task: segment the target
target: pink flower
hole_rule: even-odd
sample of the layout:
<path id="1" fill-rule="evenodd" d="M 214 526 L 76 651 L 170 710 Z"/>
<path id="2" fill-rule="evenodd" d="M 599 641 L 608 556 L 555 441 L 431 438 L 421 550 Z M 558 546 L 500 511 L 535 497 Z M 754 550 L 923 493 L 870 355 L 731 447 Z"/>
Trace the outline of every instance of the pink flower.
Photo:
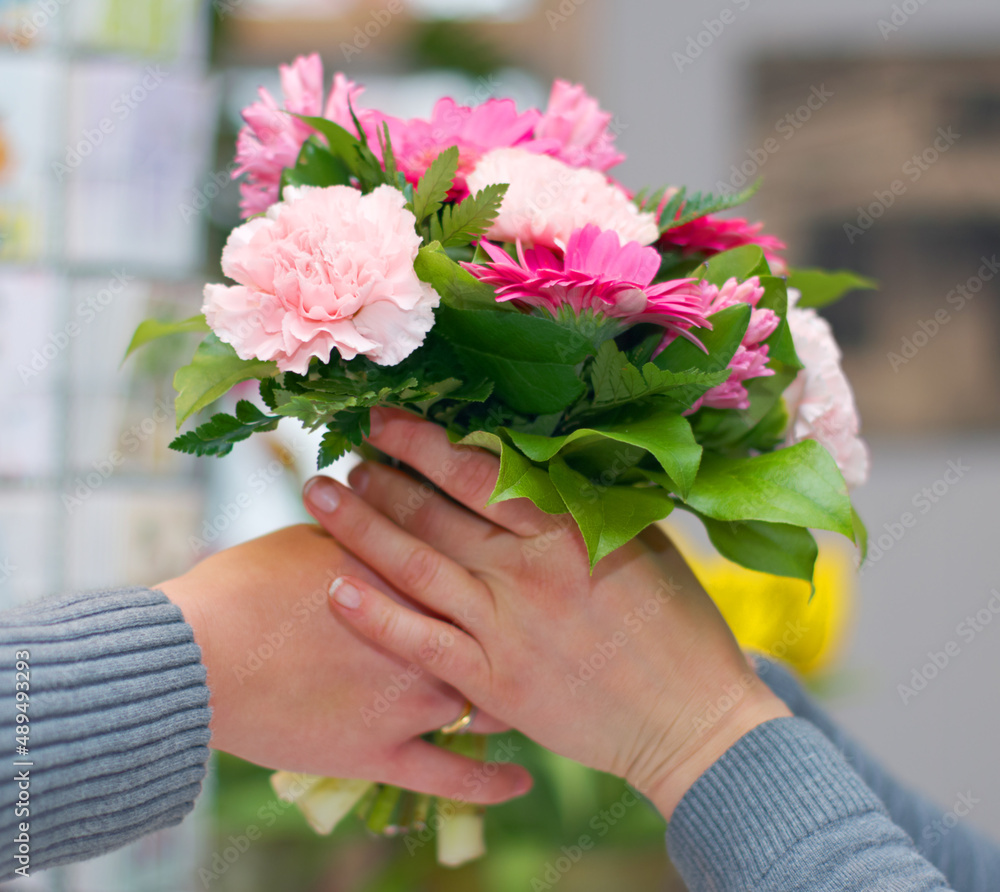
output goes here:
<path id="1" fill-rule="evenodd" d="M 722 409 L 749 409 L 749 396 L 744 383 L 754 378 L 770 376 L 775 372 L 767 367 L 769 347 L 763 343 L 776 329 L 781 320 L 772 310 L 756 307 L 765 290 L 760 286 L 759 277 L 755 276 L 739 284 L 735 278 L 727 279 L 722 288 L 702 281 L 702 305 L 705 315 L 709 316 L 740 303 L 747 303 L 753 308 L 747 329 L 729 365 L 730 375 L 726 381 L 708 390 L 692 407 L 690 413 L 704 406 Z M 668 336 L 663 343 L 664 348 L 673 338 Z"/>
<path id="2" fill-rule="evenodd" d="M 625 156 L 616 150 L 614 145 L 615 135 L 608 128 L 613 116 L 601 110 L 596 99 L 588 95 L 583 87 L 563 80 L 556 80 L 553 84 L 547 109 L 535 128 L 535 137 L 540 140 L 550 140 L 556 142 L 557 148 L 546 152 L 574 167 L 583 167 L 605 171 L 624 160 Z"/>
<path id="3" fill-rule="evenodd" d="M 694 280 L 684 279 L 652 284 L 661 263 L 657 251 L 634 242 L 622 244 L 614 231 L 601 231 L 597 226 L 589 225 L 572 233 L 561 256 L 542 246 L 524 250 L 518 243 L 517 262 L 500 248 L 484 241 L 480 243 L 494 262 L 483 265 L 468 263 L 463 264 L 474 276 L 497 287 L 497 301 L 514 300 L 524 305 L 543 309 L 556 318 L 567 309 L 576 317 L 589 313 L 622 320 L 626 324 L 649 322 L 661 325 L 669 331 L 689 338 L 687 328 L 706 324 L 701 307 L 701 287 Z"/>
<path id="4" fill-rule="evenodd" d="M 789 446 L 806 439 L 815 439 L 831 453 L 841 471 L 849 488 L 855 488 L 864 484 L 868 478 L 870 462 L 867 446 L 859 435 L 860 422 L 851 387 L 840 365 L 841 355 L 828 322 L 811 309 L 800 309 L 791 307 L 787 316 L 796 350 L 805 367 L 785 392 L 784 397 L 791 419 L 784 446 Z"/>
<path id="5" fill-rule="evenodd" d="M 233 230 L 222 256 L 223 271 L 240 285 L 206 285 L 203 312 L 219 339 L 231 344 L 242 359 L 276 360 L 279 369 L 305 375 L 312 357 L 328 362 L 334 348 L 346 360 L 362 354 L 381 365 L 395 365 L 421 345 L 434 322 L 433 309 L 440 303 L 436 291 L 419 280 L 412 265 L 420 244 L 413 214 L 404 207 L 406 199 L 399 190 L 382 185 L 366 196 L 346 185 L 323 188 L 286 188 L 285 200 L 270 207 L 266 216 L 252 220 Z"/>
<path id="6" fill-rule="evenodd" d="M 284 102 L 283 109 L 265 88 L 259 88 L 260 100 L 245 108 L 242 113 L 247 125 L 238 135 L 236 160 L 239 165 L 232 175 L 234 179 L 245 173 L 247 177 L 241 185 L 241 208 L 244 218 L 263 212 L 278 200 L 282 170 L 294 166 L 303 144 L 315 131 L 291 113 L 308 116 L 324 116 L 354 133 L 355 129 L 348 109 L 348 99 L 354 106 L 361 90 L 339 73 L 335 76 L 333 88 L 325 109 L 323 105 L 323 68 L 319 55 L 313 54 L 307 57 L 297 57 L 290 66 L 280 66 L 280 72 Z M 370 119 L 372 113 L 361 111 L 359 115 Z"/>
<path id="7" fill-rule="evenodd" d="M 762 248 L 775 275 L 783 275 L 787 270 L 785 263 L 778 253 L 785 250 L 786 245 L 776 237 L 759 233 L 764 224 L 759 222 L 751 224 L 744 218 L 722 218 L 715 215 L 708 215 L 668 230 L 661 236 L 659 243 L 661 250 L 677 249 L 685 256 L 696 254 L 709 256 L 746 245 L 754 244 Z M 669 194 L 664 200 L 669 201 Z"/>
<path id="8" fill-rule="evenodd" d="M 657 239 L 659 231 L 653 214 L 640 212 L 624 190 L 612 183 L 599 171 L 574 168 L 555 158 L 535 154 L 522 148 L 495 149 L 482 157 L 468 178 L 468 187 L 473 193 L 490 184 L 505 183 L 509 187 L 497 217 L 487 234 L 493 240 L 551 247 L 564 246 L 574 232 L 591 224 L 617 233 L 622 242 L 636 242 L 647 246 Z"/>
<path id="9" fill-rule="evenodd" d="M 513 101 L 492 99 L 476 107 L 459 106 L 450 98 L 442 98 L 435 105 L 430 119 L 414 118 L 406 121 L 396 118 L 385 118 L 389 128 L 393 151 L 400 169 L 414 185 L 440 153 L 451 146 L 459 148 L 459 168 L 451 198 L 459 199 L 467 195 L 466 178 L 485 153 L 496 147 L 507 147 L 529 142 L 541 114 L 535 109 L 519 114 Z"/>

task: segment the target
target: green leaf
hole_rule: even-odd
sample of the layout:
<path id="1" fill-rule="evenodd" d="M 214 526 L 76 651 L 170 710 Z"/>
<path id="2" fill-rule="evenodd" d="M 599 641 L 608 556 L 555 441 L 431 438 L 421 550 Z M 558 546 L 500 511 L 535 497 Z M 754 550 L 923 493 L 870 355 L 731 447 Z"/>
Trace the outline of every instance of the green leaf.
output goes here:
<path id="1" fill-rule="evenodd" d="M 437 241 L 420 248 L 413 267 L 421 281 L 431 285 L 440 296 L 444 304 L 459 310 L 484 309 L 517 314 L 517 310 L 510 302 L 498 302 L 493 287 L 477 279 L 444 253 Z"/>
<path id="2" fill-rule="evenodd" d="M 222 342 L 213 334 L 209 334 L 196 350 L 191 362 L 177 371 L 173 380 L 176 392 L 175 407 L 178 429 L 186 419 L 216 400 L 241 381 L 252 379 L 261 379 L 278 374 L 277 365 L 273 362 L 241 359 L 230 345 Z"/>
<path id="3" fill-rule="evenodd" d="M 459 153 L 457 146 L 451 146 L 437 156 L 420 179 L 413 197 L 413 212 L 419 225 L 430 215 L 438 212 L 452 187 L 458 169 Z"/>
<path id="4" fill-rule="evenodd" d="M 311 137 L 303 146 L 294 167 L 285 169 L 282 174 L 281 182 L 282 196 L 286 186 L 313 186 L 322 188 L 333 185 L 347 185 L 350 181 L 350 172 L 347 166 L 340 158 L 335 156 L 326 148 L 315 141 L 315 137 Z"/>
<path id="5" fill-rule="evenodd" d="M 860 554 L 860 560 L 862 563 L 866 560 L 868 552 L 868 534 L 866 526 L 857 511 L 852 507 L 852 517 L 854 532 L 854 539 L 858 546 Z"/>
<path id="6" fill-rule="evenodd" d="M 546 319 L 525 314 L 472 309 L 459 311 L 443 304 L 438 308 L 436 330 L 450 342 L 470 377 L 484 375 L 494 382 L 496 394 L 514 410 L 527 414 L 547 414 L 561 411 L 585 393 L 586 388 L 577 371 L 577 365 L 594 350 L 585 338 Z"/>
<path id="7" fill-rule="evenodd" d="M 488 431 L 477 430 L 471 432 L 460 438 L 452 438 L 458 445 L 479 447 L 486 450 L 497 456 L 501 455 L 503 443 L 502 438 L 496 434 Z"/>
<path id="8" fill-rule="evenodd" d="M 639 420 L 593 429 L 582 428 L 560 437 L 543 437 L 511 430 L 506 431 L 513 443 L 527 456 L 535 461 L 544 462 L 559 454 L 566 458 L 572 445 L 594 440 L 607 439 L 648 451 L 676 483 L 682 496 L 686 495 L 694 484 L 702 454 L 702 448 L 695 440 L 689 421 L 680 415 L 658 408 Z"/>
<path id="9" fill-rule="evenodd" d="M 770 271 L 762 249 L 756 245 L 744 245 L 713 256 L 693 273 L 694 277 L 706 280 L 715 285 L 720 287 L 731 278 L 736 278 L 739 283 L 754 276 L 770 276 Z"/>
<path id="10" fill-rule="evenodd" d="M 487 186 L 475 195 L 471 195 L 457 205 L 447 205 L 440 211 L 440 217 L 431 217 L 430 234 L 432 239 L 440 242 L 443 248 L 469 244 L 483 236 L 495 219 L 508 187 L 505 183 Z"/>
<path id="11" fill-rule="evenodd" d="M 363 191 L 369 191 L 376 186 L 386 182 L 386 176 L 378 160 L 367 146 L 367 139 L 360 140 L 334 122 L 321 117 L 294 115 L 326 137 L 331 153 L 344 163 L 352 175 L 358 179 Z"/>
<path id="12" fill-rule="evenodd" d="M 803 308 L 819 308 L 834 302 L 847 293 L 854 290 L 872 290 L 878 287 L 877 281 L 846 271 L 826 271 L 818 269 L 795 269 L 789 272 L 787 281 L 788 287 L 797 288 L 802 294 L 797 306 Z"/>
<path id="13" fill-rule="evenodd" d="M 322 436 L 317 458 L 317 469 L 321 470 L 327 467 L 348 453 L 355 444 L 345 434 L 338 430 L 327 430 Z"/>
<path id="14" fill-rule="evenodd" d="M 496 486 L 488 504 L 493 504 L 519 497 L 528 498 L 540 509 L 549 514 L 564 514 L 568 509 L 545 469 L 537 466 L 515 448 L 501 440 L 501 467 Z"/>
<path id="15" fill-rule="evenodd" d="M 708 215 L 724 211 L 744 203 L 755 194 L 761 184 L 759 180 L 742 191 L 726 196 L 698 192 L 687 198 L 685 189 L 680 189 L 673 197 L 661 214 L 659 221 L 661 233 L 667 232 L 672 229 Z M 649 207 L 655 207 L 652 197 L 645 203 Z M 658 195 L 662 197 L 662 190 Z M 658 197 L 656 203 L 660 202 Z"/>
<path id="16" fill-rule="evenodd" d="M 757 306 L 762 309 L 770 309 L 778 315 L 781 321 L 776 329 L 765 341 L 769 348 L 769 365 L 773 368 L 775 362 L 783 363 L 792 369 L 800 370 L 803 366 L 797 354 L 787 320 L 788 301 L 786 280 L 774 276 L 760 276 L 760 285 L 766 289 Z"/>
<path id="17" fill-rule="evenodd" d="M 184 320 L 173 322 L 166 322 L 154 319 L 145 320 L 137 328 L 132 338 L 122 361 L 123 362 L 134 352 L 139 348 L 155 340 L 165 337 L 183 333 L 197 332 L 208 333 L 210 329 L 203 315 L 199 314 Z"/>
<path id="18" fill-rule="evenodd" d="M 807 528 L 785 524 L 756 521 L 724 522 L 701 516 L 712 543 L 724 557 L 748 569 L 780 576 L 796 578 L 812 583 L 815 564 L 818 554 L 817 542 Z"/>
<path id="19" fill-rule="evenodd" d="M 643 488 L 631 487 L 599 487 L 571 468 L 559 457 L 550 462 L 549 473 L 555 488 L 579 526 L 588 550 L 591 569 L 604 557 L 631 540 L 649 525 L 668 517 L 674 506 L 671 496 L 658 487 Z"/>
<path id="20" fill-rule="evenodd" d="M 189 454 L 223 456 L 231 451 L 235 443 L 247 439 L 255 432 L 275 430 L 281 418 L 266 415 L 256 406 L 244 399 L 237 403 L 235 417 L 222 413 L 216 415 L 193 431 L 177 437 L 170 445 L 172 449 Z"/>
<path id="21" fill-rule="evenodd" d="M 606 341 L 600 348 L 591 370 L 591 379 L 594 390 L 593 407 L 602 409 L 634 402 L 642 398 L 664 393 L 680 387 L 693 385 L 708 389 L 725 381 L 730 373 L 727 368 L 714 373 L 693 369 L 682 372 L 675 372 L 661 369 L 651 362 L 645 364 L 641 371 L 629 361 L 625 354 L 618 350 L 613 341 Z"/>
<path id="22" fill-rule="evenodd" d="M 822 446 L 813 440 L 806 440 L 790 447 L 750 458 L 728 458 L 712 454 L 703 457 L 696 481 L 685 501 L 701 514 L 722 521 L 756 520 L 829 530 L 840 533 L 853 540 L 854 534 L 851 504 L 843 478 L 834 460 Z"/>

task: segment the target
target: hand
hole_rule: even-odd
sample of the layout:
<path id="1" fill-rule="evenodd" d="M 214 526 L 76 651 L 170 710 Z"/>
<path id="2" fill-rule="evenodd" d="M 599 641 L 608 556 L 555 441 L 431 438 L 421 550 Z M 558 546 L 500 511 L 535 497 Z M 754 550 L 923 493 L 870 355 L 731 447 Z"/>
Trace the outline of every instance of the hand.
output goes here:
<path id="1" fill-rule="evenodd" d="M 324 477 L 307 483 L 307 504 L 314 517 L 360 559 L 441 619 L 415 611 L 386 596 L 371 580 L 346 576 L 333 591 L 333 606 L 345 620 L 374 642 L 419 665 L 456 687 L 475 703 L 556 752 L 627 779 L 668 817 L 691 784 L 745 733 L 770 718 L 790 715 L 786 707 L 756 677 L 716 608 L 668 539 L 654 528 L 600 562 L 591 576 L 583 539 L 568 517 L 547 516 L 523 498 L 485 507 L 497 479 L 500 462 L 488 453 L 452 445 L 441 427 L 394 409 L 373 412 L 370 443 L 420 472 L 448 494 L 442 496 L 397 470 L 374 464 L 360 465 L 350 476 L 353 491 Z"/>
<path id="2" fill-rule="evenodd" d="M 452 721 L 461 713 L 466 699 L 448 685 L 357 635 L 327 609 L 331 580 L 344 573 L 385 588 L 387 584 L 345 552 L 316 526 L 302 525 L 280 531 L 207 558 L 188 573 L 157 587 L 180 607 L 202 649 L 213 709 L 212 746 L 268 767 L 327 776 L 376 780 L 442 796 L 493 804 L 528 791 L 530 778 L 521 766 L 504 766 L 470 798 L 467 777 L 485 775 L 476 762 L 420 740 L 419 736 Z M 481 713 L 472 729 L 490 734 L 506 727 Z"/>

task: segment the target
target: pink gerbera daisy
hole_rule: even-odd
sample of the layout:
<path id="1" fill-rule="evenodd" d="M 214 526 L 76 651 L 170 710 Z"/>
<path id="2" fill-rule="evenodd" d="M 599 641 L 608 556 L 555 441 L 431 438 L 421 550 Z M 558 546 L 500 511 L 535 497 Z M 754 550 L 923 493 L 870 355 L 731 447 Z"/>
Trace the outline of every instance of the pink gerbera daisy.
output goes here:
<path id="1" fill-rule="evenodd" d="M 464 267 L 479 279 L 497 287 L 497 301 L 516 301 L 523 306 L 542 309 L 555 318 L 580 317 L 590 313 L 596 318 L 614 319 L 626 325 L 647 322 L 661 325 L 675 336 L 680 335 L 697 342 L 687 329 L 706 324 L 701 285 L 694 279 L 683 279 L 652 284 L 660 265 L 660 258 L 656 250 L 633 241 L 622 244 L 616 232 L 600 230 L 595 224 L 573 231 L 563 251 L 555 252 L 541 245 L 525 250 L 518 242 L 517 261 L 500 248 L 485 241 L 480 244 L 494 262 L 486 264 L 464 263 Z"/>
<path id="2" fill-rule="evenodd" d="M 778 256 L 778 252 L 785 250 L 786 246 L 782 241 L 774 236 L 760 233 L 764 223 L 751 223 L 743 218 L 723 218 L 713 215 L 707 215 L 666 231 L 660 238 L 659 245 L 663 249 L 675 248 L 686 256 L 698 254 L 709 256 L 746 245 L 757 245 L 762 248 L 774 274 L 783 274 L 785 270 L 784 260 Z"/>

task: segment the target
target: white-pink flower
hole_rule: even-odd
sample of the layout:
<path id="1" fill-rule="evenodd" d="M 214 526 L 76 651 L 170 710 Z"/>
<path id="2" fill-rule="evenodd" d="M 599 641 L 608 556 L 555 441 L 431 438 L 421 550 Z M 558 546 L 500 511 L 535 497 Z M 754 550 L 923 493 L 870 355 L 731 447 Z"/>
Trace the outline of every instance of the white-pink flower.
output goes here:
<path id="1" fill-rule="evenodd" d="M 811 309 L 801 309 L 791 306 L 787 317 L 796 350 L 804 368 L 785 392 L 784 397 L 791 420 L 784 445 L 789 446 L 806 439 L 815 439 L 831 453 L 841 471 L 849 488 L 855 488 L 864 484 L 868 478 L 870 462 L 867 446 L 859 435 L 860 423 L 852 389 L 841 367 L 841 354 L 828 322 Z M 790 304 L 799 296 L 791 290 Z"/>
<path id="2" fill-rule="evenodd" d="M 501 183 L 510 185 L 497 217 L 487 234 L 492 240 L 550 247 L 564 247 L 573 232 L 591 224 L 617 233 L 622 243 L 633 242 L 648 245 L 657 240 L 659 232 L 654 214 L 640 212 L 624 190 L 598 171 L 573 167 L 555 158 L 533 153 L 523 148 L 501 148 L 486 153 L 467 178 L 468 188 L 473 194 L 488 185 Z"/>
<path id="3" fill-rule="evenodd" d="M 535 128 L 534 136 L 540 140 L 551 140 L 557 148 L 547 152 L 574 167 L 584 167 L 605 171 L 624 160 L 625 156 L 618 152 L 614 144 L 615 134 L 608 128 L 613 118 L 610 113 L 602 111 L 596 99 L 588 94 L 582 86 L 557 79 L 553 84 L 547 108 Z"/>
<path id="4" fill-rule="evenodd" d="M 381 186 L 367 195 L 344 185 L 324 188 L 285 188 L 285 200 L 272 206 L 265 217 L 255 218 L 232 231 L 222 256 L 223 271 L 239 285 L 206 285 L 203 311 L 212 330 L 244 359 L 275 360 L 280 370 L 305 374 L 313 356 L 327 363 L 334 349 L 346 360 L 362 354 L 380 365 L 395 365 L 420 346 L 432 326 L 439 297 L 433 288 L 419 280 L 413 266 L 420 244 L 413 214 L 404 207 L 406 199 L 396 188 Z"/>

